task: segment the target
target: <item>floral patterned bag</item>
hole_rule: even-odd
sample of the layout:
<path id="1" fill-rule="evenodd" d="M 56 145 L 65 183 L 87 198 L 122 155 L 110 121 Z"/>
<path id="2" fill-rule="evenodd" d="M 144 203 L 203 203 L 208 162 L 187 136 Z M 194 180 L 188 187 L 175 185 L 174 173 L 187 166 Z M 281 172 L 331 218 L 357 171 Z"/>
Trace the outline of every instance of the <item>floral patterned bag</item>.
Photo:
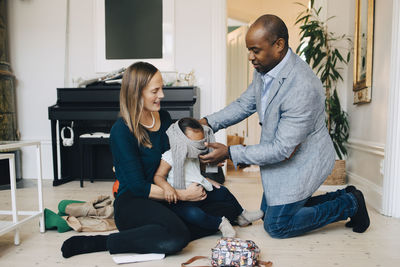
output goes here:
<path id="1" fill-rule="evenodd" d="M 218 240 L 216 247 L 212 248 L 211 265 L 215 267 L 229 266 L 236 267 L 254 267 L 258 266 L 263 267 L 268 267 L 272 266 L 272 262 L 268 262 L 260 261 L 259 258 L 260 249 L 253 241 L 249 240 L 244 240 L 236 238 L 222 238 Z M 185 267 L 189 264 L 198 259 L 207 258 L 202 256 L 196 256 L 181 265 L 183 267 Z M 197 267 L 203 267 L 202 265 Z"/>

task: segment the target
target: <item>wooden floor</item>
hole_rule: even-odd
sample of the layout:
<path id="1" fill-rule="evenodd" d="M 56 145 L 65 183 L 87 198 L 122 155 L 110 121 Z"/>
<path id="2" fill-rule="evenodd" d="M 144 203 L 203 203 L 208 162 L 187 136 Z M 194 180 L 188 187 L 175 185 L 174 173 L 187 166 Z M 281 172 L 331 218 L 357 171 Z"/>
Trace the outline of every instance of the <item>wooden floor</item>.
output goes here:
<path id="1" fill-rule="evenodd" d="M 371 227 L 363 234 L 357 234 L 344 227 L 344 222 L 338 222 L 300 237 L 281 240 L 270 238 L 263 228 L 262 221 L 258 221 L 254 225 L 243 228 L 236 227 L 239 238 L 254 240 L 261 249 L 261 259 L 266 260 L 271 260 L 275 266 L 292 266 L 297 267 L 304 266 L 344 266 L 348 267 L 359 266 L 392 266 L 400 266 L 400 220 L 386 217 L 370 209 Z M 23 225 L 20 231 L 21 237 L 21 243 L 18 247 L 13 244 L 13 232 L 0 236 L 0 266 L 94 266 L 116 266 L 108 252 L 102 252 L 76 256 L 65 260 L 62 256 L 60 250 L 63 241 L 69 237 L 78 234 L 72 231 L 61 234 L 55 231 L 48 231 L 42 235 L 39 231 L 38 219 Z M 49 180 L 45 180 L 44 187 L 44 197 L 45 207 L 56 212 L 59 201 L 65 199 L 88 200 L 100 194 L 110 195 L 112 182 L 105 182 L 85 183 L 85 187 L 80 189 L 78 180 L 54 188 Z M 259 207 L 261 195 L 261 186 L 259 176 L 253 173 L 237 173 L 229 172 L 226 185 L 236 196 L 244 207 L 248 209 L 255 209 Z M 210 250 L 215 244 L 220 235 L 216 234 L 190 243 L 183 251 L 176 255 L 168 257 L 160 261 L 130 264 L 129 266 L 147 267 L 162 266 L 178 266 L 191 257 L 197 255 L 210 256 Z M 36 187 L 32 187 L 18 189 L 17 197 L 19 206 L 23 209 L 31 209 L 36 207 Z M 8 190 L 0 190 L 0 210 L 9 209 L 10 205 L 10 194 Z M 5 216 L 0 216 L 1 221 Z M 207 262 L 198 262 L 203 264 Z"/>

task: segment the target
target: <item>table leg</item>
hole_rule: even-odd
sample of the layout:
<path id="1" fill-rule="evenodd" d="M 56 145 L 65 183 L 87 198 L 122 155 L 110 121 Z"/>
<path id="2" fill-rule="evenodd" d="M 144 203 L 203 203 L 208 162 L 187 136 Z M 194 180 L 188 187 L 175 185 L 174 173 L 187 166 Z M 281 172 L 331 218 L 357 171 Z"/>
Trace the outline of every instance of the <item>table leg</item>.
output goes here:
<path id="1" fill-rule="evenodd" d="M 39 222 L 40 228 L 40 232 L 43 233 L 45 232 L 44 216 L 43 203 L 42 184 L 42 171 L 41 152 L 41 148 L 40 144 L 38 144 L 36 145 L 37 159 L 37 178 L 38 194 L 38 198 L 39 212 L 41 212 L 41 214 Z"/>
<path id="2" fill-rule="evenodd" d="M 89 145 L 89 149 L 88 153 L 89 157 L 89 172 L 90 182 L 93 183 L 94 179 L 94 161 L 93 154 L 94 154 L 93 152 L 95 148 L 94 149 L 94 145 Z"/>
<path id="3" fill-rule="evenodd" d="M 83 150 L 85 149 L 85 145 L 80 141 L 79 140 L 79 144 L 80 162 L 80 170 L 81 174 L 80 179 L 80 187 L 83 188 L 84 171 L 84 165 L 85 167 L 84 160 L 84 154 L 85 154 Z"/>
<path id="4" fill-rule="evenodd" d="M 54 176 L 53 185 L 57 185 L 59 181 L 58 172 L 57 150 L 57 120 L 51 120 L 51 128 L 52 146 L 53 165 L 53 174 Z"/>
<path id="5" fill-rule="evenodd" d="M 15 165 L 15 159 L 14 154 L 10 154 L 9 160 L 10 180 L 11 198 L 13 223 L 16 224 L 18 223 L 18 215 L 16 199 L 16 186 Z M 17 227 L 15 230 L 14 239 L 14 244 L 19 246 L 20 242 L 19 234 L 19 230 Z"/>

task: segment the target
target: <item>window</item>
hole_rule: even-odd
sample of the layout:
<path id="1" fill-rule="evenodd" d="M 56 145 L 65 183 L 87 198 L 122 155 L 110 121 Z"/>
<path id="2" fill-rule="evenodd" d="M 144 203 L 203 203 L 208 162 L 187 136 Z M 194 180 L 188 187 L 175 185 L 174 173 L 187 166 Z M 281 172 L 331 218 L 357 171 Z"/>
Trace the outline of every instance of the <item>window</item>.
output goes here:
<path id="1" fill-rule="evenodd" d="M 174 70 L 174 0 L 94 0 L 95 10 L 94 16 L 95 50 L 95 69 L 98 73 L 114 71 L 123 67 L 127 67 L 131 64 L 137 61 L 146 61 L 153 64 L 162 71 L 170 71 Z"/>
<path id="2" fill-rule="evenodd" d="M 162 0 L 105 0 L 105 30 L 106 52 L 106 59 L 139 59 L 162 58 Z"/>

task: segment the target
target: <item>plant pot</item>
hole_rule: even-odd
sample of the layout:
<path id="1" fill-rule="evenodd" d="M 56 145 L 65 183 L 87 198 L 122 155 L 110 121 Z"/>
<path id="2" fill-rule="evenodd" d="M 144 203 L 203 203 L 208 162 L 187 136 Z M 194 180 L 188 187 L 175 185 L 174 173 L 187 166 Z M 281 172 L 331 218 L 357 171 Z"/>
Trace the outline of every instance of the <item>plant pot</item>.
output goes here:
<path id="1" fill-rule="evenodd" d="M 329 175 L 323 184 L 326 185 L 345 185 L 346 183 L 346 177 L 345 160 L 336 160 L 335 163 L 332 173 Z"/>

